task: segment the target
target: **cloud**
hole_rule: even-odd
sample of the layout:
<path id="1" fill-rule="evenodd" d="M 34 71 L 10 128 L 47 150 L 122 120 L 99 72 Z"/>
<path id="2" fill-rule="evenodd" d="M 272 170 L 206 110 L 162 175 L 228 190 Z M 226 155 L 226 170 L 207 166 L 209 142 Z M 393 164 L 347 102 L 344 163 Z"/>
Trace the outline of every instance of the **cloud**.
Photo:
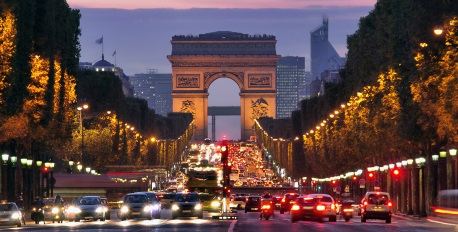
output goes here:
<path id="1" fill-rule="evenodd" d="M 135 0 L 131 1 L 121 0 L 67 0 L 71 7 L 78 8 L 112 8 L 129 9 L 152 8 L 169 8 L 180 9 L 203 8 L 251 8 L 255 9 L 266 8 L 276 8 L 293 9 L 310 7 L 315 6 L 325 6 L 323 7 L 332 6 L 348 7 L 363 6 L 373 6 L 377 0 L 191 0 Z"/>

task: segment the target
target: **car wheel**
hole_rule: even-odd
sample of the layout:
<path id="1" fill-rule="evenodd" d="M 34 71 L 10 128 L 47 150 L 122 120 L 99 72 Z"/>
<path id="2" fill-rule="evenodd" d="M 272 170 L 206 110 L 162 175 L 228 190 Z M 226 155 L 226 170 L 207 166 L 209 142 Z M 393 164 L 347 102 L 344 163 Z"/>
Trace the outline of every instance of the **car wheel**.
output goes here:
<path id="1" fill-rule="evenodd" d="M 366 222 L 366 218 L 363 216 L 361 216 L 361 222 L 364 223 Z"/>
<path id="2" fill-rule="evenodd" d="M 125 221 L 126 219 L 126 217 L 121 217 L 121 221 Z"/>
<path id="3" fill-rule="evenodd" d="M 350 220 L 350 218 L 348 217 L 346 217 L 344 218 L 345 222 L 349 222 Z"/>
<path id="4" fill-rule="evenodd" d="M 198 216 L 199 219 L 203 219 L 203 213 L 200 213 Z"/>
<path id="5" fill-rule="evenodd" d="M 336 216 L 331 216 L 330 218 L 329 216 L 329 221 L 332 222 L 336 222 L 337 220 Z"/>
<path id="6" fill-rule="evenodd" d="M 389 217 L 386 219 L 386 223 L 391 223 L 391 217 Z"/>

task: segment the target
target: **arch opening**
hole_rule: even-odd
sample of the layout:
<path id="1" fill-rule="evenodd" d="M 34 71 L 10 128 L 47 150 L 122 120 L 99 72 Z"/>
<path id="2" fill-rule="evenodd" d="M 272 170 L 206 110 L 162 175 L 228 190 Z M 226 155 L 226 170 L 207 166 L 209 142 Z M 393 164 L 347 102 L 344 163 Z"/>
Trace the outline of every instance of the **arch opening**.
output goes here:
<path id="1" fill-rule="evenodd" d="M 225 137 L 230 140 L 240 140 L 241 136 L 241 127 L 240 104 L 240 93 L 241 87 L 239 83 L 231 77 L 227 75 L 219 75 L 217 76 L 213 76 L 211 81 L 206 82 L 206 85 L 209 96 L 208 97 L 208 126 L 207 124 L 209 138 L 217 140 L 220 140 Z"/>

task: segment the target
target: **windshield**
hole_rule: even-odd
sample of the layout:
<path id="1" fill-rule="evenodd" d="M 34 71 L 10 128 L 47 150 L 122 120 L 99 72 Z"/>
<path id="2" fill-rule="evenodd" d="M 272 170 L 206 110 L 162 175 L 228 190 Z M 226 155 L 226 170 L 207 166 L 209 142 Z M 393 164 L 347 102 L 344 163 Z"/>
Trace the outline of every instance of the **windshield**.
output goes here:
<path id="1" fill-rule="evenodd" d="M 194 194 L 178 194 L 176 197 L 176 201 L 181 202 L 194 202 L 198 201 L 198 196 Z"/>
<path id="2" fill-rule="evenodd" d="M 13 204 L 0 204 L 0 211 L 10 211 L 14 210 Z"/>
<path id="3" fill-rule="evenodd" d="M 100 199 L 96 197 L 83 197 L 85 198 L 81 198 L 78 202 L 79 205 L 96 205 L 100 204 Z"/>
<path id="4" fill-rule="evenodd" d="M 162 199 L 174 199 L 176 194 L 166 194 L 164 195 L 163 195 Z"/>
<path id="5" fill-rule="evenodd" d="M 143 195 L 137 194 L 139 195 L 129 195 L 125 196 L 124 203 L 143 203 L 148 202 L 148 198 L 147 196 L 142 194 Z"/>
<path id="6" fill-rule="evenodd" d="M 381 205 L 388 204 L 389 200 L 388 196 L 383 194 L 378 195 L 376 194 L 372 194 L 368 196 L 368 203 L 371 204 Z"/>

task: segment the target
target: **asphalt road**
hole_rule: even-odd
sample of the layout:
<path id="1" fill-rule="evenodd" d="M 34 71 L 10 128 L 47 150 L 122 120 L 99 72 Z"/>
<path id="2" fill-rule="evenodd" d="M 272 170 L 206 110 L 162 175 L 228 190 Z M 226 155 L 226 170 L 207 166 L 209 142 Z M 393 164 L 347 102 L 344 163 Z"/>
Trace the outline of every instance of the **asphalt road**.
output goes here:
<path id="1" fill-rule="evenodd" d="M 336 222 L 332 223 L 326 222 L 321 223 L 312 221 L 302 221 L 294 223 L 290 222 L 289 214 L 281 215 L 277 212 L 274 218 L 268 221 L 259 220 L 259 213 L 238 213 L 239 219 L 236 221 L 222 221 L 212 220 L 209 214 L 205 214 L 204 219 L 186 218 L 171 220 L 169 211 L 164 211 L 161 216 L 161 219 L 147 220 L 138 220 L 120 221 L 114 215 L 113 220 L 102 222 L 98 221 L 92 222 L 65 222 L 62 224 L 41 224 L 39 225 L 29 224 L 20 228 L 2 226 L 0 230 L 31 231 L 137 231 L 159 231 L 163 232 L 172 231 L 194 231 L 211 232 L 215 231 L 228 232 L 258 232 L 262 231 L 271 232 L 303 231 L 320 232 L 326 231 L 333 232 L 375 231 L 400 232 L 447 232 L 454 231 L 458 232 L 458 226 L 434 223 L 424 220 L 414 220 L 398 218 L 393 218 L 392 224 L 385 224 L 385 222 L 376 220 L 361 224 L 359 216 L 347 223 L 340 219 Z"/>

